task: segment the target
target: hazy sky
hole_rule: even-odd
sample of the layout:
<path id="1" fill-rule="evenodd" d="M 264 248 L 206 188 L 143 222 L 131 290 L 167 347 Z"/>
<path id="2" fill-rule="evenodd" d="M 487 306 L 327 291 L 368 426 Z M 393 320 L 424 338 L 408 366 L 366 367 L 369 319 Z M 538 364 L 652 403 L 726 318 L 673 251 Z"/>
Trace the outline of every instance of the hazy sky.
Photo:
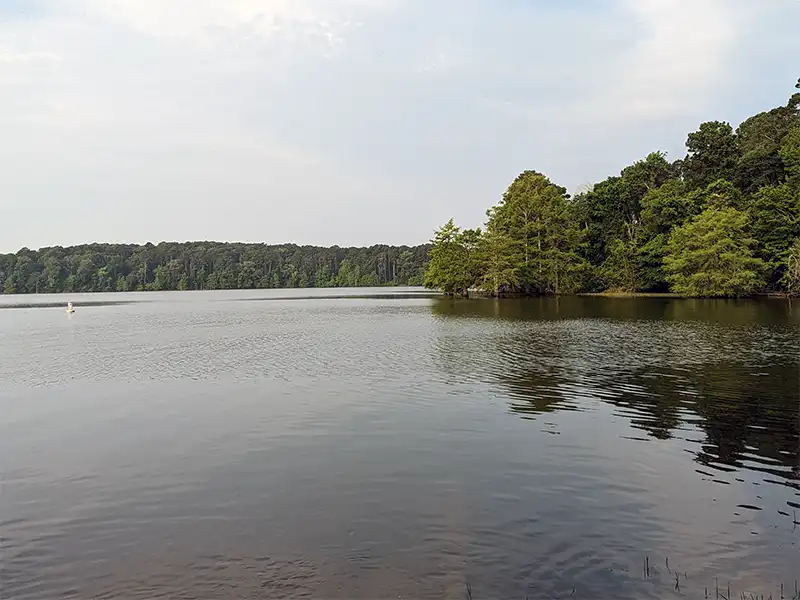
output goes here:
<path id="1" fill-rule="evenodd" d="M 467 227 L 482 223 L 485 211 L 522 169 L 537 169 L 569 189 L 601 179 L 657 148 L 679 158 L 687 133 L 709 118 L 737 123 L 752 113 L 785 103 L 800 72 L 800 3 L 795 0 L 125 0 L 0 0 L 0 251 L 97 241 L 132 242 L 202 239 L 352 245 L 423 242 L 450 215 Z"/>

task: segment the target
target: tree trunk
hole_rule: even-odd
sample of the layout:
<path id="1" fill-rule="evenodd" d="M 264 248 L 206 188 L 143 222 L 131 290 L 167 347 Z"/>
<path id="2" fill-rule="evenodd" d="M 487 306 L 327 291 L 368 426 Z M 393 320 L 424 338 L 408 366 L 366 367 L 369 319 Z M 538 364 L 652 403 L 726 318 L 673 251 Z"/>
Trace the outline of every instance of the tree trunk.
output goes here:
<path id="1" fill-rule="evenodd" d="M 558 259 L 556 256 L 555 263 L 555 295 L 558 296 L 559 292 L 559 270 Z"/>
<path id="2" fill-rule="evenodd" d="M 542 260 L 541 256 L 542 252 L 541 231 L 537 231 L 538 245 L 538 271 L 539 285 L 541 285 L 542 273 L 541 275 L 542 269 Z"/>

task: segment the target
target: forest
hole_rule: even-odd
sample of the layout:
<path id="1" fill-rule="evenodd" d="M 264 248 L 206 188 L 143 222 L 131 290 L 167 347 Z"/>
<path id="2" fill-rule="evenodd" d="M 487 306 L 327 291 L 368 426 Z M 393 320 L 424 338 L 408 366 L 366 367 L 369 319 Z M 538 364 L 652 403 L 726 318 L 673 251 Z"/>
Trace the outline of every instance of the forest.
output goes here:
<path id="1" fill-rule="evenodd" d="M 654 152 L 573 197 L 538 171 L 524 171 L 511 183 L 498 204 L 488 210 L 484 229 L 461 229 L 451 219 L 435 232 L 424 279 L 425 286 L 448 294 L 467 296 L 472 289 L 496 296 L 562 294 L 581 292 L 666 292 L 695 297 L 735 297 L 766 293 L 800 295 L 800 93 L 794 93 L 786 104 L 748 118 L 735 129 L 726 121 L 704 122 L 686 138 L 686 157 L 670 162 L 664 152 Z"/>
<path id="2" fill-rule="evenodd" d="M 396 285 L 421 285 L 429 246 L 423 245 L 413 247 L 377 245 L 367 248 L 352 248 L 207 242 L 163 243 L 156 245 L 93 244 L 69 247 L 50 247 L 35 251 L 24 248 L 15 254 L 0 254 L 0 291 L 6 294 L 80 292 L 326 287 L 360 287 Z"/>
<path id="3" fill-rule="evenodd" d="M 20 250 L 13 254 L 0 254 L 0 294 L 29 293 L 419 285 L 464 297 L 474 290 L 497 296 L 563 294 L 582 292 L 667 292 L 696 297 L 732 297 L 766 293 L 800 295 L 800 92 L 793 94 L 786 104 L 752 116 L 735 129 L 726 121 L 705 122 L 686 137 L 686 157 L 670 162 L 664 152 L 655 152 L 574 196 L 535 170 L 524 171 L 510 184 L 498 204 L 488 210 L 484 228 L 462 229 L 451 220 L 436 231 L 430 245 L 352 248 L 208 242 L 128 244 L 100 244 Z"/>

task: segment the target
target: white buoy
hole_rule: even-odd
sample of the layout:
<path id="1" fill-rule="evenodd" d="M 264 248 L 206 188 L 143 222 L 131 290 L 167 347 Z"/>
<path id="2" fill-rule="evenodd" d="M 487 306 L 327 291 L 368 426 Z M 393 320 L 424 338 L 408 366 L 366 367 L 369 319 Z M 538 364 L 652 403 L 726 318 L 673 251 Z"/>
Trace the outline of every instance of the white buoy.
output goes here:
<path id="1" fill-rule="evenodd" d="M 75 310 L 71 301 L 69 301 L 66 310 L 67 313 L 71 313 L 75 312 Z"/>

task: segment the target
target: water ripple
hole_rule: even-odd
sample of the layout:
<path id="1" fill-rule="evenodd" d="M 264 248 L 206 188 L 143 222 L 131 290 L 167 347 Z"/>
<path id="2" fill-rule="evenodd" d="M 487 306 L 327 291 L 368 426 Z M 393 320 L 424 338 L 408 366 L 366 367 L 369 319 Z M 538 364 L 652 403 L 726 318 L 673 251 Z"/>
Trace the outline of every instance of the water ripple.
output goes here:
<path id="1" fill-rule="evenodd" d="M 476 597 L 662 598 L 676 593 L 699 598 L 720 579 L 723 586 L 778 596 L 777 584 L 794 579 L 800 559 L 796 511 L 800 508 L 800 323 L 782 304 L 704 301 L 606 301 L 599 299 L 464 302 L 358 291 L 334 299 L 299 291 L 259 303 L 260 293 L 146 295 L 146 301 L 84 308 L 71 317 L 55 310 L 15 310 L 0 313 L 1 451 L 3 459 L 2 565 L 4 598 L 345 597 L 463 598 L 467 582 Z"/>

